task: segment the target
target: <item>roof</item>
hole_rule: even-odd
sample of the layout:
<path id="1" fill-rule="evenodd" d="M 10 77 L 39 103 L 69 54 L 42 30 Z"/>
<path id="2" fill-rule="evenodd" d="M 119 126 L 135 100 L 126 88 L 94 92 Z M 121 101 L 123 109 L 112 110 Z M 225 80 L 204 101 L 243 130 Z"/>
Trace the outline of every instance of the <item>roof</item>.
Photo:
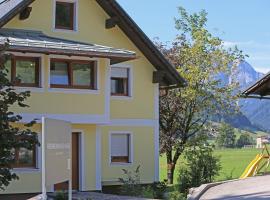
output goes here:
<path id="1" fill-rule="evenodd" d="M 29 52 L 40 53 L 52 54 L 67 55 L 86 56 L 93 57 L 99 57 L 110 58 L 113 64 L 125 61 L 135 59 L 137 54 L 135 52 L 122 49 L 118 49 L 110 47 L 94 44 L 90 44 L 74 41 L 48 36 L 43 33 L 39 31 L 22 30 L 14 29 L 6 29 L 2 28 L 0 31 L 0 44 L 9 43 L 8 50 L 11 51 Z"/>
<path id="2" fill-rule="evenodd" d="M 0 27 L 1 27 L 7 23 L 10 20 L 23 10 L 35 0 L 0 0 Z"/>
<path id="3" fill-rule="evenodd" d="M 117 0 L 96 0 L 97 2 L 103 9 L 111 18 L 115 18 L 116 23 L 119 27 L 129 38 L 145 56 L 157 70 L 157 71 L 162 72 L 162 79 L 160 82 L 160 86 L 169 86 L 173 87 L 184 86 L 186 85 L 186 81 L 181 77 L 174 67 L 164 56 L 147 36 L 116 1 Z M 5 2 L 0 5 L 0 10 L 6 10 L 0 18 L 0 28 L 2 27 L 10 20 L 33 2 L 35 0 L 5 0 Z"/>
<path id="4" fill-rule="evenodd" d="M 246 98 L 257 98 L 266 99 L 270 99 L 270 73 L 268 73 L 254 84 L 245 90 L 242 94 L 243 97 Z"/>

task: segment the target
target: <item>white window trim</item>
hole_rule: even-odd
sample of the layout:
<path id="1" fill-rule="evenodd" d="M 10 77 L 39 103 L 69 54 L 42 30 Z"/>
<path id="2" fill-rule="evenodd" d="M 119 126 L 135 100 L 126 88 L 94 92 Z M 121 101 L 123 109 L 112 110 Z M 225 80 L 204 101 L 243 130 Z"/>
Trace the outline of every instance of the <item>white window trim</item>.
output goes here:
<path id="1" fill-rule="evenodd" d="M 52 17 L 53 15 L 52 21 L 53 19 L 52 26 L 52 31 L 55 32 L 59 32 L 74 33 L 78 33 L 78 21 L 79 23 L 78 17 L 79 5 L 78 0 L 55 0 L 51 1 L 53 2 L 53 12 Z M 75 22 L 74 27 L 76 29 L 72 30 L 60 29 L 55 28 L 56 9 L 56 2 L 65 2 L 74 3 L 75 5 L 75 15 L 74 18 L 75 16 L 74 24 Z"/>
<path id="2" fill-rule="evenodd" d="M 12 171 L 16 173 L 33 173 L 37 172 L 40 173 L 41 171 L 41 167 L 42 163 L 41 165 L 42 160 L 41 158 L 42 154 L 41 147 L 42 146 L 36 145 L 36 155 L 35 153 L 36 161 L 36 167 L 34 168 L 29 167 L 23 168 L 13 168 Z M 39 132 L 37 132 L 38 140 L 40 144 L 42 143 L 41 140 L 41 133 Z"/>
<path id="3" fill-rule="evenodd" d="M 128 78 L 129 76 L 128 83 L 128 90 L 129 92 L 128 96 L 119 96 L 111 95 L 110 93 L 111 99 L 116 100 L 132 100 L 133 98 L 133 91 L 134 83 L 133 66 L 130 64 L 114 64 L 116 65 L 111 65 L 111 68 L 115 67 L 120 68 L 124 68 L 129 69 L 129 74 Z"/>
<path id="4" fill-rule="evenodd" d="M 40 82 L 40 87 L 25 87 L 15 86 L 13 87 L 17 90 L 15 91 L 21 92 L 28 91 L 36 93 L 37 92 L 45 92 L 45 75 L 44 71 L 45 67 L 44 58 L 44 54 L 33 53 L 29 53 L 11 52 L 6 52 L 9 54 L 16 55 L 14 56 L 26 57 L 30 57 L 39 58 L 40 60 L 40 68 L 39 72 L 40 72 L 39 76 Z"/>
<path id="5" fill-rule="evenodd" d="M 60 93 L 77 94 L 93 94 L 97 95 L 100 94 L 100 62 L 98 58 L 91 58 L 75 56 L 71 56 L 55 55 L 51 55 L 49 56 L 48 57 L 48 80 L 47 84 L 48 88 L 48 92 Z M 82 89 L 64 88 L 51 88 L 50 85 L 50 73 L 51 63 L 51 59 L 57 59 L 76 60 L 95 61 L 97 62 L 96 69 L 96 88 L 95 90 L 91 89 Z"/>
<path id="6" fill-rule="evenodd" d="M 109 165 L 112 166 L 129 166 L 133 165 L 134 161 L 134 152 L 133 137 L 133 133 L 129 131 L 110 131 L 109 134 Z M 111 141 L 112 135 L 114 135 L 115 134 L 128 134 L 130 137 L 130 149 L 129 154 L 130 152 L 129 158 L 130 156 L 130 162 L 128 163 L 115 163 L 111 162 Z"/>

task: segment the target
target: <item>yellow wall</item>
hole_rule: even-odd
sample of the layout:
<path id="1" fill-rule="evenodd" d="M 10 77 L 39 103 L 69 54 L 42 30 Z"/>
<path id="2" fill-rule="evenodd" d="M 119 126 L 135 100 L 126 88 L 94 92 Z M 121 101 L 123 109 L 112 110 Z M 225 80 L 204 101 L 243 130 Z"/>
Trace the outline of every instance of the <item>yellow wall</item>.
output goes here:
<path id="1" fill-rule="evenodd" d="M 110 29 L 105 29 L 105 20 L 108 18 L 105 12 L 98 5 L 95 0 L 79 0 L 79 17 L 78 32 L 71 33 L 52 30 L 53 0 L 36 0 L 32 5 L 32 12 L 29 19 L 20 22 L 17 16 L 6 25 L 5 28 L 11 28 L 35 30 L 40 30 L 49 35 L 83 42 L 100 44 L 134 51 L 138 54 L 138 59 L 126 63 L 133 67 L 133 97 L 128 100 L 110 99 L 111 119 L 154 119 L 154 91 L 155 87 L 152 83 L 152 76 L 154 69 L 152 65 L 120 29 L 117 27 Z M 102 181 L 105 184 L 111 181 L 115 181 L 122 176 L 122 168 L 133 169 L 141 164 L 141 177 L 143 182 L 152 182 L 154 179 L 154 127 L 103 126 L 101 127 L 102 151 Z M 49 57 L 44 55 L 45 92 L 32 92 L 32 96 L 28 100 L 29 108 L 22 109 L 14 107 L 14 111 L 28 113 L 69 114 L 92 114 L 96 115 L 104 114 L 105 110 L 105 82 L 106 59 L 101 59 L 100 72 L 100 86 L 101 90 L 100 94 L 68 94 L 53 92 L 49 92 L 47 86 L 48 81 Z M 133 133 L 134 163 L 129 166 L 110 166 L 109 161 L 109 131 L 129 131 Z M 86 190 L 95 190 L 96 182 L 95 178 L 96 176 L 96 125 L 73 125 L 73 129 L 83 130 L 85 134 L 84 143 L 85 141 L 85 170 Z M 25 172 L 20 174 L 20 181 L 14 181 L 10 187 L 4 192 L 40 192 L 40 187 L 41 177 L 40 172 L 28 173 Z"/>
<path id="2" fill-rule="evenodd" d="M 75 93 L 67 93 L 63 90 L 61 93 L 53 91 L 51 91 L 55 89 L 48 89 L 49 69 L 49 56 L 42 56 L 43 63 L 42 67 L 42 71 L 44 74 L 41 79 L 43 78 L 42 82 L 44 82 L 44 88 L 37 92 L 33 90 L 30 97 L 27 100 L 27 104 L 30 105 L 30 108 L 21 108 L 15 107 L 13 108 L 14 112 L 21 113 L 39 113 L 62 114 L 87 114 L 100 115 L 104 114 L 105 110 L 105 71 L 107 63 L 107 59 L 98 59 L 99 66 L 99 72 L 100 92 L 99 94 Z M 100 106 L 92 106 L 97 104 Z"/>
<path id="3" fill-rule="evenodd" d="M 118 126 L 120 127 L 102 127 L 101 131 L 102 139 L 102 181 L 104 185 L 108 184 L 112 184 L 114 182 L 118 182 L 118 178 L 123 177 L 123 173 L 122 169 L 127 169 L 132 170 L 136 169 L 138 165 L 140 165 L 141 182 L 149 183 L 154 181 L 154 129 L 151 127 L 124 127 Z M 133 163 L 130 165 L 122 165 L 110 164 L 110 158 L 109 160 L 110 152 L 109 148 L 110 146 L 109 142 L 110 132 L 117 132 L 119 131 L 121 132 L 126 131 L 132 133 L 133 142 L 133 147 L 130 152 L 133 152 Z"/>
<path id="4" fill-rule="evenodd" d="M 86 125 L 72 124 L 72 130 L 78 132 L 83 131 L 84 135 L 84 156 L 83 161 L 84 159 L 85 179 L 85 190 L 96 190 L 96 164 L 95 166 L 96 158 L 96 125 Z M 41 192 L 41 165 L 39 169 L 19 169 L 14 172 L 19 176 L 19 180 L 12 181 L 10 185 L 6 189 L 5 191 L 0 191 L 0 194 L 21 193 L 36 193 Z M 32 130 L 41 133 L 41 124 L 37 124 Z M 19 127 L 23 127 L 21 124 Z M 40 157 L 40 155 L 37 156 Z"/>
<path id="5" fill-rule="evenodd" d="M 110 29 L 105 29 L 105 21 L 108 17 L 101 7 L 93 0 L 79 0 L 78 25 L 78 32 L 72 32 L 54 31 L 52 27 L 53 21 L 53 0 L 36 0 L 32 5 L 33 9 L 29 19 L 22 21 L 18 20 L 18 15 L 6 25 L 5 28 L 14 28 L 34 30 L 40 30 L 49 35 L 64 38 L 91 43 L 95 43 L 119 48 L 123 48 L 135 51 L 139 57 L 136 61 L 127 62 L 133 66 L 134 76 L 134 83 L 133 96 L 132 100 L 111 100 L 111 118 L 118 118 L 152 119 L 154 111 L 154 86 L 152 83 L 152 75 L 154 68 L 136 47 L 118 27 Z M 85 95 L 80 95 L 49 94 L 47 93 L 45 97 L 44 94 L 38 94 L 33 97 L 30 104 L 33 105 L 43 97 L 52 102 L 55 98 L 57 103 L 65 99 L 59 107 L 45 104 L 41 110 L 38 105 L 29 109 L 33 113 L 44 110 L 49 112 L 60 113 L 73 112 L 73 110 L 66 111 L 64 108 L 70 107 L 72 102 L 72 107 L 80 99 L 83 103 L 75 107 L 77 112 L 82 113 L 90 112 L 99 113 L 103 110 L 94 110 L 102 107 L 103 101 L 100 101 L 100 98 L 92 94 L 90 98 Z M 86 106 L 86 102 L 89 102 L 89 106 Z"/>

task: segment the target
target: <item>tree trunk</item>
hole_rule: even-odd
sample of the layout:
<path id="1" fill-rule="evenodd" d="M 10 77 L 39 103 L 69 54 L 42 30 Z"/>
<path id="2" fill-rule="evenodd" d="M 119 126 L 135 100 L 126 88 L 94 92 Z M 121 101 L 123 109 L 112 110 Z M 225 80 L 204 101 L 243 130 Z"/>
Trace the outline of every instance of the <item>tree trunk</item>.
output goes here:
<path id="1" fill-rule="evenodd" d="M 168 184 L 173 184 L 174 175 L 175 167 L 175 163 L 168 163 L 167 166 L 167 174 Z"/>

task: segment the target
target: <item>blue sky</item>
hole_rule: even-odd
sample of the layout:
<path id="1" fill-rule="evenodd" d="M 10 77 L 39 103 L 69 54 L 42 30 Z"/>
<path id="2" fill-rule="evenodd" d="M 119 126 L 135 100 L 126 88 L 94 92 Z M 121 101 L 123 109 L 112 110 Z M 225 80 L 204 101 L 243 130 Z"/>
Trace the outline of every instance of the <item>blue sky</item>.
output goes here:
<path id="1" fill-rule="evenodd" d="M 245 52 L 244 53 L 249 55 L 248 62 L 257 70 L 265 73 L 270 71 L 270 14 L 269 10 L 270 6 L 270 0 L 117 0 L 151 39 L 159 37 L 161 41 L 172 41 L 177 33 L 174 27 L 174 17 L 178 17 L 177 7 L 182 6 L 190 12 L 197 12 L 204 8 L 208 13 L 208 29 L 214 34 L 222 38 L 227 46 L 236 45 Z"/>

